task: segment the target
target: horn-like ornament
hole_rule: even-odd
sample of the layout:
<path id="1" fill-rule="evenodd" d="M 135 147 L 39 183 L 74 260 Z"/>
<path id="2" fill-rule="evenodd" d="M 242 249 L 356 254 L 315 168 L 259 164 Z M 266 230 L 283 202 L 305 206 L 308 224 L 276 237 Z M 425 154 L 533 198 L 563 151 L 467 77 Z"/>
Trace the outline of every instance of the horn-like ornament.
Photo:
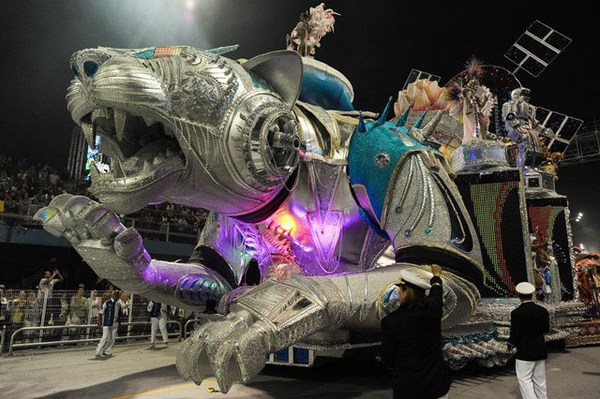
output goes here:
<path id="1" fill-rule="evenodd" d="M 408 107 L 407 108 L 401 116 L 396 124 L 397 127 L 401 127 L 405 125 L 409 115 L 411 109 L 413 105 L 413 103 L 409 103 Z"/>
<path id="2" fill-rule="evenodd" d="M 440 110 L 436 116 L 430 120 L 423 130 L 422 131 L 422 135 L 426 138 L 429 136 L 434 132 L 435 128 L 440 121 L 443 116 L 444 112 Z"/>
<path id="3" fill-rule="evenodd" d="M 391 96 L 390 95 L 389 99 L 377 122 L 378 125 L 383 125 L 386 121 L 387 116 L 389 111 L 389 109 L 393 101 Z"/>
<path id="4" fill-rule="evenodd" d="M 359 117 L 358 132 L 362 133 L 366 133 L 367 131 L 367 129 L 364 120 L 362 116 L 362 113 L 363 112 L 359 111 Z"/>
<path id="5" fill-rule="evenodd" d="M 413 127 L 419 129 L 422 124 L 425 117 L 428 112 L 426 109 L 417 121 Z"/>

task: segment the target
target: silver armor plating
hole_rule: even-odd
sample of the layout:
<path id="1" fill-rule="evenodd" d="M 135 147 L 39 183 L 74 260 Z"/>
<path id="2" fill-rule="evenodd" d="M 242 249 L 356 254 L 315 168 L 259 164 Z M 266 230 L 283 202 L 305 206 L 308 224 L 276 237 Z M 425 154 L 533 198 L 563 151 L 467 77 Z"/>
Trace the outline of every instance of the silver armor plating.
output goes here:
<path id="1" fill-rule="evenodd" d="M 330 111 L 297 101 L 302 79 L 302 58 L 290 51 L 269 53 L 243 63 L 185 46 L 130 50 L 102 48 L 79 51 L 70 60 L 76 78 L 70 85 L 67 97 L 69 111 L 92 146 L 100 136 L 100 149 L 111 161 L 94 169 L 91 190 L 101 203 L 80 196 L 60 195 L 35 215 L 50 233 L 67 238 L 92 269 L 121 288 L 176 306 L 202 312 L 209 301 L 218 302 L 224 320 L 202 326 L 182 346 L 176 364 L 182 375 L 199 383 L 208 375 L 216 375 L 222 391 L 226 393 L 234 382 L 248 381 L 263 368 L 267 354 L 298 342 L 316 332 L 335 329 L 378 331 L 380 318 L 388 311 L 381 296 L 393 288 L 400 270 L 436 261 L 445 267 L 446 297 L 444 327 L 451 327 L 467 319 L 480 298 L 476 285 L 481 274 L 479 246 L 470 219 L 450 178 L 448 164 L 425 147 L 409 152 L 395 167 L 391 184 L 379 187 L 386 196 L 380 228 L 375 230 L 358 204 L 369 200 L 351 189 L 347 170 L 349 143 L 359 124 L 356 113 Z M 150 258 L 136 229 L 126 229 L 114 213 L 128 213 L 162 201 L 212 210 L 190 263 L 172 263 Z M 255 287 L 240 287 L 250 264 L 257 264 L 261 282 Z M 411 128 L 409 136 L 396 132 L 406 144 L 429 136 L 428 128 Z M 371 167 L 389 166 L 389 154 L 380 153 Z M 384 252 L 391 247 L 397 259 L 409 259 L 391 266 Z M 444 258 L 429 257 L 428 253 L 447 254 L 455 263 L 444 264 Z M 459 265 L 467 280 L 452 273 Z M 470 235 L 470 247 L 464 244 Z"/>
<path id="2" fill-rule="evenodd" d="M 110 172 L 105 174 L 96 167 L 91 192 L 117 213 L 130 213 L 152 202 L 170 201 L 214 210 L 230 215 L 249 213 L 258 209 L 276 195 L 298 163 L 299 142 L 295 117 L 290 108 L 295 98 L 283 97 L 273 91 L 269 83 L 238 63 L 223 57 L 184 46 L 146 57 L 144 50 L 89 49 L 76 53 L 70 61 L 77 77 L 70 85 L 67 97 L 69 111 L 76 122 L 81 125 L 90 145 L 94 146 L 96 134 L 101 136 L 101 151 L 111 158 Z M 290 72 L 288 83 L 297 93 L 301 78 L 301 57 L 290 52 L 279 52 L 265 59 Z M 208 186 L 212 188 L 200 197 L 196 194 Z M 260 69 L 261 63 L 251 62 L 254 68 Z"/>
<path id="3" fill-rule="evenodd" d="M 516 88 L 511 93 L 511 100 L 502 105 L 502 117 L 508 132 L 508 137 L 518 146 L 517 166 L 528 166 L 532 167 L 536 166 L 545 159 L 543 146 L 540 140 L 540 134 L 545 130 L 551 130 L 541 126 L 536 118 L 536 107 L 528 103 L 531 91 L 527 88 Z"/>

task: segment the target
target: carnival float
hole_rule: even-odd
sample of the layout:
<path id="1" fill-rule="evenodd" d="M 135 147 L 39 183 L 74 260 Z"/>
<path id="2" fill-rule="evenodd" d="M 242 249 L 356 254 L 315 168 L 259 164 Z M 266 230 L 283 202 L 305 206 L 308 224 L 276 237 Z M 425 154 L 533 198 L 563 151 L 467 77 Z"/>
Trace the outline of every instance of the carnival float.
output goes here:
<path id="1" fill-rule="evenodd" d="M 555 192 L 556 164 L 562 155 L 549 144 L 562 139 L 536 119 L 536 107 L 529 103 L 529 92 L 509 70 L 474 60 L 444 86 L 424 78 L 411 82 L 378 113 L 353 109 L 353 86 L 341 72 L 313 58 L 323 36 L 333 30 L 335 13 L 322 4 L 305 12 L 288 38 L 288 48 L 239 61 L 223 56 L 237 47 L 203 50 L 182 46 L 128 49 L 99 48 L 82 50 L 72 56 L 71 67 L 75 76 L 67 92 L 68 109 L 89 143 L 103 156 L 93 162 L 91 191 L 98 201 L 81 196 L 59 195 L 35 216 L 51 234 L 66 237 L 95 272 L 122 288 L 157 301 L 198 312 L 203 322 L 181 346 L 176 364 L 182 376 L 197 383 L 214 374 L 223 393 L 234 383 L 250 381 L 268 363 L 310 367 L 318 356 L 378 355 L 381 318 L 398 306 L 397 280 L 400 270 L 410 269 L 427 277 L 429 263 L 444 267 L 443 353 L 449 365 L 457 370 L 473 360 L 484 366 L 503 365 L 512 355 L 504 344 L 516 295 L 515 285 L 522 281 L 536 282 L 540 298 L 551 312 L 552 332 L 546 339 L 575 345 L 600 342 L 600 334 L 591 317 L 598 312 L 597 254 L 573 254 L 567 198 Z M 186 264 L 151 259 L 137 230 L 123 226 L 118 216 L 164 201 L 211 211 L 195 250 Z"/>

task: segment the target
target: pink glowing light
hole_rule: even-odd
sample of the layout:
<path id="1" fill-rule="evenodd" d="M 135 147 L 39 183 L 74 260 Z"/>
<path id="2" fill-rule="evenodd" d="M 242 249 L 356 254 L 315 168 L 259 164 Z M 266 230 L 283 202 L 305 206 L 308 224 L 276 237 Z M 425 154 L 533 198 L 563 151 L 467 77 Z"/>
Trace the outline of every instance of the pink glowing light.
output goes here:
<path id="1" fill-rule="evenodd" d="M 312 235 L 313 241 L 317 250 L 318 260 L 323 271 L 327 273 L 331 273 L 335 272 L 339 263 L 339 259 L 334 256 L 337 245 L 341 234 L 344 217 L 342 211 L 332 211 L 327 214 L 326 220 L 322 220 L 322 215 L 318 212 L 310 212 L 307 214 L 309 223 L 312 228 Z"/>

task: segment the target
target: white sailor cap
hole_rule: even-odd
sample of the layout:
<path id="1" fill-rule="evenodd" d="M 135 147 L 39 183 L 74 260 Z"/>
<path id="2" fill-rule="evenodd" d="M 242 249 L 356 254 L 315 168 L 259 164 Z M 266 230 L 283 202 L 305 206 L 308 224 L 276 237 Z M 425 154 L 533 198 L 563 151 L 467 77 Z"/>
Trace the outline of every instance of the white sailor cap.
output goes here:
<path id="1" fill-rule="evenodd" d="M 430 289 L 431 287 L 430 283 L 423 277 L 412 271 L 406 269 L 402 269 L 399 273 L 401 280 L 397 285 L 406 285 L 411 287 L 417 289 L 425 291 Z"/>
<path id="2" fill-rule="evenodd" d="M 530 295 L 534 293 L 535 291 L 535 286 L 530 283 L 526 282 L 522 282 L 518 284 L 517 283 L 516 289 L 517 293 L 524 295 Z"/>

